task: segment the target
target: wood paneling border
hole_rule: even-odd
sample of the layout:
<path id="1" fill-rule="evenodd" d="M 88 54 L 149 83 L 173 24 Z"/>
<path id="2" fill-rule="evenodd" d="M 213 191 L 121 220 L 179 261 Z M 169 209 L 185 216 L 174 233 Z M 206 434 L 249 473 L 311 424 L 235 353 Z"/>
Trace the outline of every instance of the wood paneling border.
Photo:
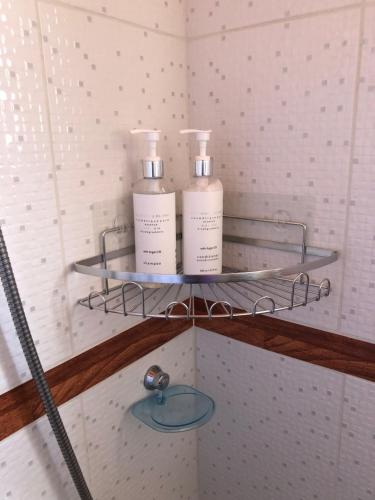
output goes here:
<path id="1" fill-rule="evenodd" d="M 239 341 L 274 352 L 369 380 L 375 382 L 375 344 L 354 339 L 267 316 L 237 318 L 232 320 L 226 319 L 196 320 L 195 325 Z M 174 320 L 150 319 L 57 366 L 46 373 L 57 406 L 61 405 L 135 361 L 188 329 L 193 325 L 192 321 Z M 29 381 L 0 396 L 0 441 L 43 415 L 44 411 L 33 381 Z M 202 300 L 196 299 L 196 312 L 203 306 Z"/>
<path id="2" fill-rule="evenodd" d="M 49 370 L 46 374 L 56 404 L 61 405 L 86 390 L 117 372 L 188 329 L 192 326 L 192 321 L 174 320 L 150 319 L 132 328 Z M 31 380 L 20 385 L 6 393 L 0 395 L 0 441 L 43 415 L 44 410 L 33 381 Z"/>
<path id="3" fill-rule="evenodd" d="M 248 316 L 232 319 L 225 319 L 197 320 L 195 325 L 204 329 L 221 334 L 233 339 L 283 355 L 288 356 L 314 364 L 372 381 L 375 381 L 375 344 L 324 331 L 310 327 L 285 321 L 269 316 L 257 316 L 253 318 Z M 201 301 L 197 301 L 195 306 L 197 311 L 206 309 Z"/>

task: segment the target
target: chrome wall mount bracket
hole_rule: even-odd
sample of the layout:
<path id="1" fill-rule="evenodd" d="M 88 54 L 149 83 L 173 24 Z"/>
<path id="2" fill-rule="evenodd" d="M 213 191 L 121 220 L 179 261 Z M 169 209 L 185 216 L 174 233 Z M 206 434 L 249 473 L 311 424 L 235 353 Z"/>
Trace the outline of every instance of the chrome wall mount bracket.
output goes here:
<path id="1" fill-rule="evenodd" d="M 75 263 L 73 267 L 76 272 L 101 278 L 103 288 L 99 291 L 94 291 L 78 302 L 89 309 L 129 316 L 171 319 L 217 318 L 223 317 L 232 319 L 241 316 L 254 316 L 292 309 L 316 302 L 329 295 L 331 290 L 330 280 L 326 278 L 316 283 L 310 278 L 308 272 L 335 262 L 338 258 L 338 251 L 307 246 L 307 225 L 301 222 L 224 215 L 224 220 L 239 223 L 243 221 L 296 228 L 300 234 L 299 239 L 296 243 L 255 238 L 224 233 L 223 242 L 233 244 L 286 252 L 296 256 L 296 263 L 283 267 L 266 268 L 248 271 L 225 268 L 223 273 L 212 275 L 184 275 L 180 266 L 180 272 L 172 275 L 146 274 L 109 268 L 109 261 L 134 254 L 134 246 L 108 251 L 106 240 L 111 234 L 121 231 L 121 227 L 117 226 L 103 231 L 100 236 L 102 253 Z M 203 299 L 204 309 L 199 311 L 195 310 L 195 298 Z M 110 280 L 117 280 L 117 285 L 110 286 Z M 181 240 L 181 234 L 177 234 L 177 240 Z"/>
<path id="2" fill-rule="evenodd" d="M 130 408 L 131 413 L 139 420 L 151 428 L 161 432 L 178 432 L 187 431 L 198 428 L 208 422 L 211 418 L 215 409 L 215 404 L 212 398 L 191 386 L 181 384 L 169 386 L 170 376 L 157 365 L 153 365 L 147 371 L 144 377 L 144 385 L 146 389 L 155 392 L 132 404 Z"/>
<path id="3" fill-rule="evenodd" d="M 169 374 L 165 372 L 157 365 L 152 365 L 147 371 L 144 377 L 144 387 L 149 390 L 165 390 L 169 384 L 170 378 Z"/>

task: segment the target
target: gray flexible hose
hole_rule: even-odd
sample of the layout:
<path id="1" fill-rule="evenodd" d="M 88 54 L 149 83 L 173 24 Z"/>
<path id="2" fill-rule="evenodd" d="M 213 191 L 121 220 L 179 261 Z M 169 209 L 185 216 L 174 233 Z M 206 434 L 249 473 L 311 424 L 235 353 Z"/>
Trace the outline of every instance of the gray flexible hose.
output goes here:
<path id="1" fill-rule="evenodd" d="M 71 476 L 81 500 L 93 500 L 75 454 L 58 410 L 55 404 L 31 334 L 20 297 L 7 250 L 1 227 L 0 225 L 0 275 L 9 308 L 22 349 L 38 391 L 41 400 L 53 431 Z"/>

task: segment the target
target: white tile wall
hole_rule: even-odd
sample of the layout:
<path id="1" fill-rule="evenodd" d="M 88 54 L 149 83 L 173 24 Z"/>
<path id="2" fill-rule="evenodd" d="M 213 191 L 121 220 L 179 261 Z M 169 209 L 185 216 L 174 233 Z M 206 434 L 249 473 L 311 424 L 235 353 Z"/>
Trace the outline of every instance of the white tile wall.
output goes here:
<path id="1" fill-rule="evenodd" d="M 369 500 L 373 498 L 375 486 L 373 479 L 375 445 L 373 424 L 374 402 L 374 388 L 372 383 L 258 349 L 201 329 L 197 329 L 197 348 L 195 352 L 193 330 L 185 333 L 61 407 L 62 415 L 95 499 L 124 498 L 137 500 L 145 498 L 172 500 L 177 498 L 197 500 L 197 442 L 194 432 L 177 435 L 166 435 L 155 432 L 138 423 L 126 410 L 132 403 L 146 395 L 142 385 L 143 372 L 153 363 L 158 363 L 170 372 L 173 383 L 195 384 L 195 373 L 198 387 L 216 400 L 216 412 L 212 421 L 198 431 L 199 469 L 199 498 L 250 500 L 277 499 Z M 78 498 L 71 483 L 45 417 L 0 442 L 0 498 L 22 500 Z"/>
<path id="2" fill-rule="evenodd" d="M 344 500 L 369 500 L 375 497 L 375 437 L 374 426 L 375 392 L 374 384 L 363 380 L 347 376 L 346 381 L 342 427 L 342 436 L 340 454 L 338 485 L 338 498 Z"/>
<path id="3" fill-rule="evenodd" d="M 314 13 L 318 11 L 328 11 L 335 8 L 340 8 L 357 3 L 359 6 L 360 0 L 353 2 L 349 0 L 243 0 L 210 0 L 206 1 L 192 0 L 188 0 L 187 5 L 187 30 L 188 36 L 195 37 L 237 28 L 282 20 L 286 22 L 295 16 Z"/>
<path id="4" fill-rule="evenodd" d="M 136 160 L 144 148 L 126 133 L 133 126 L 159 126 L 165 131 L 160 150 L 166 161 L 170 180 L 181 188 L 188 173 L 187 147 L 176 132 L 187 125 L 214 128 L 212 147 L 217 172 L 245 209 L 262 216 L 284 215 L 308 221 L 310 244 L 345 250 L 345 259 L 326 270 L 335 287 L 330 301 L 285 317 L 374 341 L 373 297 L 374 231 L 372 216 L 374 145 L 374 3 L 344 0 L 262 1 L 167 1 L 9 0 L 0 4 L 1 40 L 0 102 L 2 139 L 0 155 L 0 216 L 30 325 L 46 369 L 135 323 L 82 310 L 75 302 L 99 283 L 70 272 L 70 262 L 98 253 L 97 233 L 117 218 L 125 221 L 131 186 L 140 173 Z M 200 387 L 214 397 L 218 407 L 214 420 L 199 432 L 200 496 L 204 498 L 249 500 L 278 499 L 366 500 L 374 497 L 373 471 L 374 453 L 372 425 L 373 393 L 372 384 L 239 344 L 214 334 L 200 331 L 197 356 Z M 136 424 L 125 409 L 143 393 L 140 381 L 146 366 L 155 362 L 165 365 L 177 382 L 194 383 L 193 333 L 183 335 L 64 406 L 63 415 L 96 499 L 198 499 L 195 435 L 162 436 Z M 76 498 L 44 418 L 0 443 L 0 498 Z M 1 295 L 0 393 L 29 377 L 5 304 Z M 248 252 L 228 246 L 226 256 L 246 266 L 269 264 L 275 255 L 264 252 Z M 186 18 L 189 41 L 184 40 Z"/>
<path id="5" fill-rule="evenodd" d="M 136 321 L 94 313 L 77 306 L 77 300 L 101 285 L 98 281 L 71 272 L 70 263 L 98 253 L 98 233 L 116 219 L 126 222 L 131 186 L 141 174 L 138 158 L 145 151 L 139 140 L 130 139 L 128 130 L 137 126 L 160 127 L 163 131 L 160 151 L 165 160 L 168 178 L 177 186 L 182 186 L 187 174 L 187 148 L 180 141 L 178 130 L 187 124 L 185 41 L 181 37 L 159 33 L 133 24 L 145 22 L 146 13 L 141 4 L 106 2 L 107 13 L 90 1 L 78 8 L 50 3 L 23 0 L 2 3 L 0 7 L 3 32 L 1 51 L 0 99 L 2 120 L 1 179 L 2 223 L 28 319 L 44 365 L 48 368 L 133 325 Z M 2 299 L 1 315 L 2 343 L 0 358 L 0 391 L 4 391 L 30 377 Z M 152 28 L 160 17 L 167 23 L 159 28 L 169 31 L 172 18 L 181 19 L 182 6 L 177 2 L 153 4 Z"/>
<path id="6" fill-rule="evenodd" d="M 358 337 L 374 341 L 375 319 L 372 308 L 375 298 L 375 225 L 373 216 L 375 205 L 374 197 L 375 175 L 374 165 L 375 161 L 375 32 L 375 5 L 367 7 L 362 38 L 362 56 L 361 60 L 356 133 L 355 138 L 355 146 L 352 159 L 352 175 L 349 210 L 347 225 L 346 261 L 345 266 L 342 313 L 340 328 L 351 336 Z"/>
<path id="7" fill-rule="evenodd" d="M 187 150 L 181 143 L 177 131 L 187 123 L 185 60 L 185 42 L 175 37 L 165 36 L 109 18 L 41 2 L 39 6 L 53 143 L 53 149 L 57 172 L 57 179 L 64 247 L 67 263 L 98 253 L 98 234 L 116 218 L 126 221 L 126 201 L 133 183 L 142 174 L 134 150 L 139 154 L 144 150 L 128 132 L 130 128 L 157 126 L 163 130 L 161 153 L 166 160 L 167 176 L 180 187 L 187 169 Z M 78 352 L 133 323 L 122 318 L 109 318 L 75 307 L 77 299 L 88 293 L 88 277 L 69 274 L 68 283 L 71 306 L 74 350 Z"/>
<path id="8" fill-rule="evenodd" d="M 0 177 L 1 221 L 27 316 L 45 366 L 49 367 L 71 356 L 72 352 L 67 305 L 67 297 L 63 277 L 63 255 L 60 238 L 58 210 L 55 197 L 54 177 L 48 131 L 48 119 L 43 80 L 43 65 L 40 51 L 38 21 L 33 1 L 22 0 L 18 2 L 3 2 L 0 6 L 2 26 L 0 88 L 1 126 Z M 29 377 L 2 295 L 1 317 L 2 345 L 0 356 L 0 392 L 4 391 Z"/>
<path id="9" fill-rule="evenodd" d="M 213 420 L 199 431 L 199 477 L 201 498 L 221 500 L 231 499 L 242 500 L 289 499 L 335 499 L 344 375 L 335 372 L 249 346 L 214 333 L 198 329 L 197 346 L 197 387 L 215 399 L 217 407 Z"/>
<path id="10" fill-rule="evenodd" d="M 197 446 L 195 430 L 179 434 L 167 434 L 159 433 L 147 427 L 134 418 L 127 410 L 132 403 L 150 394 L 143 388 L 143 375 L 152 364 L 158 364 L 171 375 L 171 384 L 181 384 L 195 385 L 195 332 L 191 329 L 130 366 L 84 393 L 83 402 L 89 451 L 90 468 L 92 480 L 92 489 L 97 500 L 107 500 L 112 495 L 118 499 L 141 500 L 139 499 L 172 500 L 180 498 L 184 500 L 197 500 Z"/>
<path id="11" fill-rule="evenodd" d="M 139 142 L 129 137 L 128 130 L 134 127 L 160 127 L 163 131 L 160 151 L 165 160 L 168 179 L 180 187 L 187 175 L 187 147 L 180 143 L 178 130 L 187 126 L 186 46 L 182 35 L 184 31 L 184 7 L 181 2 L 151 2 L 147 12 L 141 2 L 87 2 L 73 5 L 29 0 L 9 1 L 0 4 L 1 39 L 0 56 L 0 97 L 2 132 L 0 178 L 1 221 L 29 322 L 45 369 L 131 326 L 135 322 L 89 312 L 77 306 L 77 300 L 99 285 L 95 280 L 73 274 L 69 265 L 74 261 L 98 253 L 98 233 L 116 218 L 125 223 L 131 186 L 141 174 L 138 158 L 145 151 Z M 79 460 L 97 498 L 128 498 L 140 499 L 145 487 L 154 499 L 197 499 L 196 442 L 193 432 L 176 440 L 151 433 L 130 422 L 129 444 L 116 454 L 117 440 L 110 439 L 114 422 L 119 426 L 129 404 L 144 394 L 139 384 L 147 365 L 163 360 L 177 382 L 194 380 L 193 337 L 188 335 L 146 357 L 136 369 L 135 365 L 119 374 L 108 380 L 104 393 L 100 385 L 64 407 L 63 416 L 70 435 L 79 448 Z M 0 499 L 77 499 L 50 433 L 48 424 L 44 418 L 0 443 Z M 0 391 L 4 392 L 29 377 L 2 294 L 1 309 Z M 151 477 L 159 482 L 157 491 L 149 491 Z M 124 475 L 128 468 L 132 470 L 130 484 Z M 126 380 L 127 391 L 121 396 L 122 380 Z M 107 444 L 95 442 L 100 434 Z M 112 407 L 108 395 L 116 401 Z M 121 243 L 130 240 L 126 234 Z M 122 461 L 114 464 L 116 455 Z"/>
<path id="12" fill-rule="evenodd" d="M 198 500 L 197 465 L 197 439 L 194 431 L 180 434 L 162 434 L 148 428 L 136 420 L 128 411 L 131 404 L 149 394 L 142 385 L 144 373 L 152 364 L 159 364 L 170 373 L 172 384 L 181 384 L 195 385 L 195 333 L 192 329 L 177 337 L 61 407 L 61 413 L 84 474 L 95 500 L 139 500 L 143 499 L 168 500 Z M 36 500 L 42 498 L 50 500 L 74 500 L 78 498 L 50 429 L 47 419 L 44 417 L 0 442 L 0 499 L 5 500 Z"/>
<path id="13" fill-rule="evenodd" d="M 145 0 L 123 0 L 119 1 L 115 0 L 62 0 L 62 2 L 74 6 L 90 11 L 94 11 L 103 15 L 123 20 L 127 22 L 141 25 L 156 30 L 180 36 L 185 36 L 185 2 L 182 0 Z"/>
<path id="14" fill-rule="evenodd" d="M 345 217 L 345 200 L 348 183 L 349 158 L 357 49 L 359 30 L 359 10 L 353 10 L 299 20 L 286 25 L 280 23 L 257 29 L 244 30 L 189 42 L 190 119 L 192 124 L 201 123 L 203 127 L 210 125 L 214 129 L 212 150 L 215 157 L 217 174 L 223 179 L 226 190 L 263 195 L 263 204 L 258 207 L 261 216 L 278 197 L 279 209 L 283 209 L 283 196 L 293 202 L 288 208 L 291 217 L 298 216 L 299 206 L 307 198 L 313 200 L 313 224 L 309 238 L 311 244 L 342 246 Z"/>
<path id="15" fill-rule="evenodd" d="M 190 118 L 192 124 L 211 125 L 214 130 L 212 146 L 218 173 L 228 191 L 262 194 L 265 202 L 269 203 L 277 196 L 281 205 L 283 195 L 291 200 L 295 196 L 295 205 L 288 207 L 292 217 L 298 214 L 300 199 L 313 198 L 315 204 L 310 238 L 311 244 L 330 245 L 342 243 L 345 212 L 345 205 L 342 201 L 346 197 L 349 165 L 349 148 L 355 80 L 355 69 L 359 28 L 359 11 L 353 10 L 291 22 L 287 27 L 281 23 L 258 29 L 246 30 L 189 42 L 189 50 L 191 107 Z M 261 213 L 266 211 L 269 205 L 258 207 Z M 328 30 L 333 24 L 337 30 Z"/>
<path id="16" fill-rule="evenodd" d="M 374 58 L 374 4 L 364 8 L 361 3 L 335 2 L 238 2 L 236 8 L 229 2 L 196 2 L 192 0 L 187 3 L 191 37 L 188 41 L 189 85 L 190 99 L 189 118 L 191 126 L 211 127 L 214 131 L 211 150 L 215 158 L 216 172 L 223 179 L 225 191 L 237 193 L 234 198 L 243 213 L 264 217 L 280 216 L 308 222 L 308 242 L 313 245 L 338 249 L 342 256 L 338 263 L 310 274 L 313 279 L 330 278 L 333 285 L 332 296 L 324 303 L 280 315 L 287 319 L 374 341 L 374 321 L 371 307 L 375 288 L 372 270 L 374 259 L 373 224 L 371 214 L 374 154 L 373 142 L 374 120 L 373 78 Z M 233 262 L 246 268 L 271 267 L 276 259 L 282 263 L 282 257 L 275 257 L 275 252 L 257 251 L 229 245 L 226 252 Z M 279 232 L 279 238 L 288 236 Z"/>
<path id="17" fill-rule="evenodd" d="M 44 417 L 0 442 L 0 498 L 4 500 L 35 500 L 39 499 L 58 500 L 75 500 L 79 498 L 74 487 L 64 461 L 52 432 L 47 418 Z M 63 420 L 85 477 L 89 481 L 89 474 L 81 397 L 77 397 L 64 405 L 60 409 Z"/>
<path id="18" fill-rule="evenodd" d="M 368 500 L 374 498 L 374 432 L 373 425 L 374 403 L 374 384 L 369 382 L 263 351 L 203 330 L 198 330 L 197 345 L 197 361 L 198 387 L 214 397 L 217 405 L 216 420 L 199 431 L 200 494 L 204 498 L 249 500 L 270 499 L 301 499 Z"/>
<path id="19" fill-rule="evenodd" d="M 254 194 L 259 205 L 252 208 L 252 215 L 274 217 L 281 209 L 292 219 L 301 220 L 301 203 L 310 228 L 309 242 L 314 245 L 342 249 L 344 244 L 346 204 L 349 170 L 349 159 L 355 79 L 355 70 L 359 29 L 359 11 L 358 9 L 298 20 L 287 24 L 272 24 L 258 29 L 244 30 L 189 42 L 190 119 L 192 125 L 208 126 L 214 128 L 213 147 L 217 172 L 224 182 L 225 190 Z M 287 319 L 300 321 L 333 330 L 337 327 L 340 294 L 334 290 L 326 308 L 321 304 L 310 313 L 304 309 L 301 313 L 286 315 Z M 323 271 L 331 279 L 335 289 L 340 290 L 341 263 Z M 266 253 L 250 251 L 252 255 L 252 268 L 265 262 L 271 265 Z"/>
<path id="20" fill-rule="evenodd" d="M 197 387 L 213 397 L 216 402 L 216 413 L 212 421 L 198 431 L 199 480 L 201 498 L 220 500 L 232 499 L 245 500 L 285 499 L 292 500 L 306 499 L 337 500 L 369 500 L 375 497 L 375 435 L 374 428 L 375 388 L 373 383 L 259 349 L 201 329 L 197 329 Z"/>

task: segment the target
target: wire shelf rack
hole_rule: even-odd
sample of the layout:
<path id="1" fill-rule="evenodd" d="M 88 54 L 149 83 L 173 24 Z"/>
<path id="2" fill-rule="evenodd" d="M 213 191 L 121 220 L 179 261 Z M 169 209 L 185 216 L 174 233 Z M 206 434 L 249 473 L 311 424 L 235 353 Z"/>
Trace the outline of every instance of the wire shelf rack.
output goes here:
<path id="1" fill-rule="evenodd" d="M 146 274 L 110 269 L 108 264 L 110 260 L 134 254 L 134 246 L 107 252 L 107 238 L 110 233 L 119 232 L 124 228 L 116 226 L 101 232 L 100 239 L 102 254 L 74 263 L 74 268 L 77 272 L 102 278 L 102 290 L 93 291 L 86 297 L 79 300 L 79 304 L 93 310 L 129 316 L 148 318 L 181 319 L 208 318 L 233 318 L 241 316 L 254 316 L 262 314 L 270 314 L 303 306 L 329 296 L 331 289 L 331 282 L 326 278 L 317 283 L 312 282 L 307 271 L 325 266 L 337 260 L 338 255 L 337 251 L 308 246 L 306 242 L 307 225 L 299 222 L 285 221 L 225 215 L 228 220 L 241 220 L 273 224 L 295 226 L 301 233 L 300 242 L 290 243 L 231 235 L 224 235 L 223 240 L 227 242 L 289 252 L 297 254 L 297 263 L 283 268 L 263 269 L 252 271 L 240 271 L 224 268 L 223 273 L 215 275 L 183 275 L 181 268 L 179 273 L 172 275 Z M 116 280 L 120 283 L 110 287 L 110 280 Z M 196 308 L 197 297 L 203 307 Z M 177 239 L 181 239 L 181 235 L 177 235 Z"/>

